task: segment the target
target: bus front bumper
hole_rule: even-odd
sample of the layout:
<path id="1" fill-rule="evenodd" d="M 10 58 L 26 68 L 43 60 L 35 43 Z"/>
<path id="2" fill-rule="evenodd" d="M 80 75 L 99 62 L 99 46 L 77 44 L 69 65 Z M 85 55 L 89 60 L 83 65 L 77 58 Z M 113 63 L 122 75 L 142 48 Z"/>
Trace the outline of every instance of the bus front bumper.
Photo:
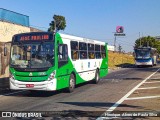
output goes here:
<path id="1" fill-rule="evenodd" d="M 137 62 L 136 60 L 135 65 L 152 65 L 152 61 L 144 62 Z"/>
<path id="2" fill-rule="evenodd" d="M 10 78 L 9 81 L 10 85 L 10 89 L 13 90 L 36 90 L 51 91 L 55 91 L 56 89 L 56 83 L 57 85 L 56 80 L 55 78 L 49 81 L 48 80 L 40 82 L 25 82 L 16 80 L 12 78 Z"/>

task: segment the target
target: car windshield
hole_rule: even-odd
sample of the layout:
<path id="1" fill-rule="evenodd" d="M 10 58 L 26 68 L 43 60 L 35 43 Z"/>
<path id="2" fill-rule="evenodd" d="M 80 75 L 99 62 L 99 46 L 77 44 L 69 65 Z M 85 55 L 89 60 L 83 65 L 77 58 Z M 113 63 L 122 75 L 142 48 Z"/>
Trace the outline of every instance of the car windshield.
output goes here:
<path id="1" fill-rule="evenodd" d="M 54 46 L 53 42 L 36 42 L 38 43 L 28 44 L 16 44 L 12 45 L 11 50 L 11 61 L 10 63 L 12 67 L 19 68 L 48 68 L 53 66 L 54 60 Z"/>
<path id="2" fill-rule="evenodd" d="M 137 50 L 135 51 L 136 55 L 136 58 L 150 58 L 150 51 L 148 50 Z"/>

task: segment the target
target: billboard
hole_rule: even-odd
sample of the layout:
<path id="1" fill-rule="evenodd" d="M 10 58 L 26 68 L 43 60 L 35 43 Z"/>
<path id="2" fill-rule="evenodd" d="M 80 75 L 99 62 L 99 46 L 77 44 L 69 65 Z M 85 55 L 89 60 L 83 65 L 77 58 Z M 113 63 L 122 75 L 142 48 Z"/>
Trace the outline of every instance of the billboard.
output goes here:
<path id="1" fill-rule="evenodd" d="M 122 26 L 117 26 L 116 29 L 116 33 L 123 33 L 124 31 L 124 27 Z"/>
<path id="2" fill-rule="evenodd" d="M 115 36 L 125 36 L 124 31 L 124 27 L 122 26 L 118 26 L 116 27 L 116 31 L 114 35 Z"/>

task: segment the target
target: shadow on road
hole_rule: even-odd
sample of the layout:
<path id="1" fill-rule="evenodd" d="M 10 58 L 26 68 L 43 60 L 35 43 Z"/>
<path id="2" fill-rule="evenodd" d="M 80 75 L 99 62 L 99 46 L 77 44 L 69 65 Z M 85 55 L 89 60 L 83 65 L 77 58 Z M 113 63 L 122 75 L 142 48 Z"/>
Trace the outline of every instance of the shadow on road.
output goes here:
<path id="1" fill-rule="evenodd" d="M 6 93 L 10 91 L 9 88 L 9 78 L 7 77 L 3 77 L 5 78 L 0 78 L 0 95 Z"/>
<path id="2" fill-rule="evenodd" d="M 116 65 L 116 67 L 127 68 L 135 68 L 135 65 L 134 64 L 126 63 L 122 63 L 124 64 L 120 64 Z"/>
<path id="3" fill-rule="evenodd" d="M 104 107 L 110 107 L 114 105 L 116 103 L 104 102 L 57 102 L 59 103 L 71 105 L 83 107 L 97 107 L 95 108 Z M 129 108 L 127 107 L 134 108 L 138 108 L 142 109 L 142 107 L 138 106 L 134 106 L 125 104 L 121 104 L 120 107 L 125 107 Z"/>

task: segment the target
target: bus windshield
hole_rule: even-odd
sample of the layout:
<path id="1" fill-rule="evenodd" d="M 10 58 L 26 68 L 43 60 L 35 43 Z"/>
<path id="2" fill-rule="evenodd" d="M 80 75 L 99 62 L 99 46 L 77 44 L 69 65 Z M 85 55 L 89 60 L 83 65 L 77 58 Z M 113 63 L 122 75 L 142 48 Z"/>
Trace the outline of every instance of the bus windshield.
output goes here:
<path id="1" fill-rule="evenodd" d="M 137 50 L 135 51 L 136 57 L 137 58 L 141 58 L 145 59 L 146 57 L 146 59 L 150 58 L 150 50 Z"/>
<path id="2" fill-rule="evenodd" d="M 11 67 L 18 68 L 48 68 L 53 66 L 54 60 L 54 46 L 53 42 L 35 42 L 31 44 L 29 43 L 23 43 L 13 44 L 11 48 L 11 59 L 10 63 Z"/>

